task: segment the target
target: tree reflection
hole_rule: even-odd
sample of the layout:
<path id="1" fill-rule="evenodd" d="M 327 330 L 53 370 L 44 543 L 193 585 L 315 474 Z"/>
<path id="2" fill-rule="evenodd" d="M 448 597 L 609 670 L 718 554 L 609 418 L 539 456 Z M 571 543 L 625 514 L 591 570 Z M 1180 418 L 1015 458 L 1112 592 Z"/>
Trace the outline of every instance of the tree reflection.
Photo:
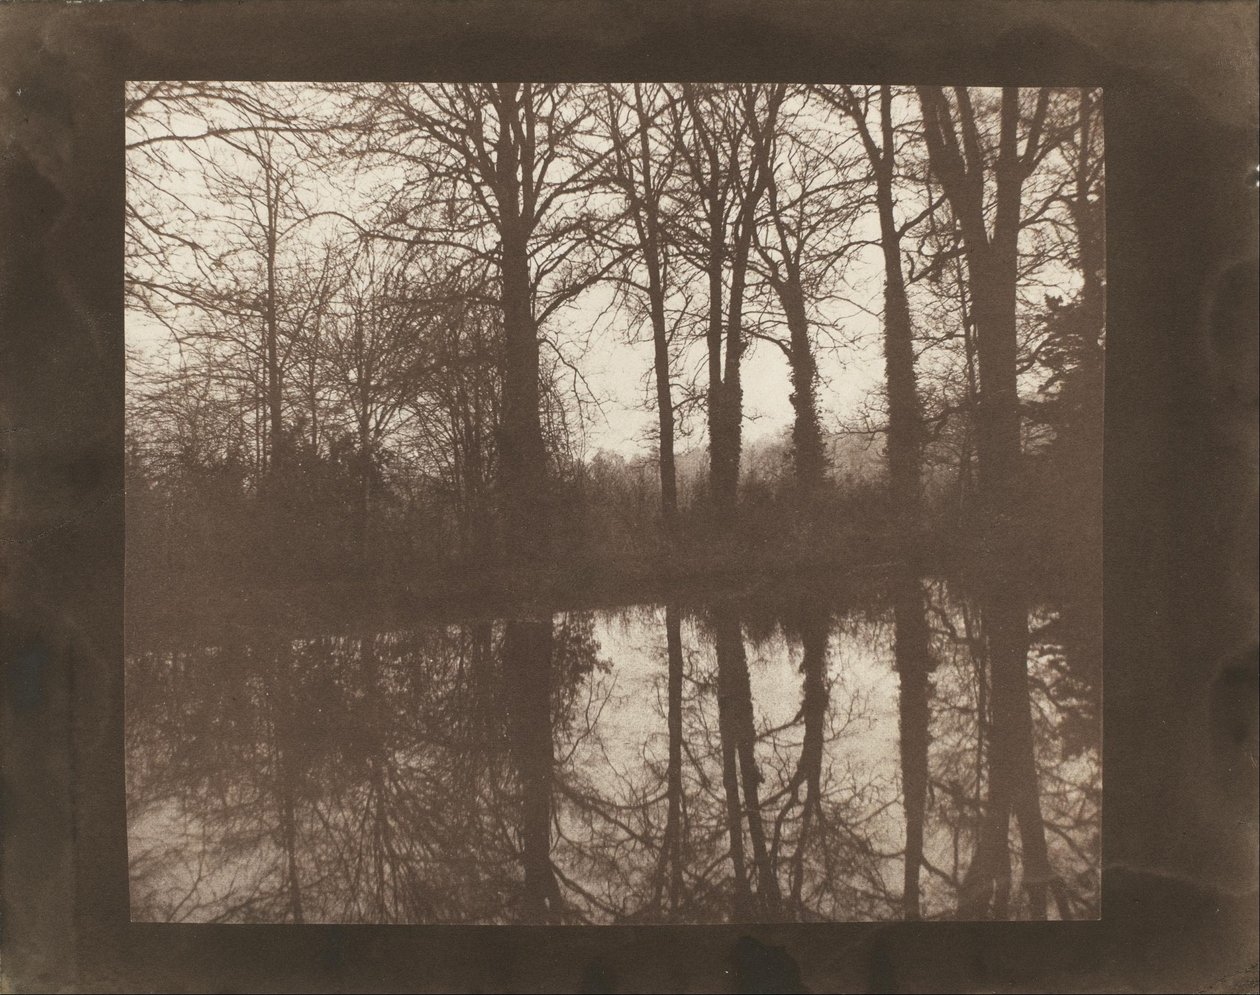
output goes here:
<path id="1" fill-rule="evenodd" d="M 512 731 L 512 750 L 521 789 L 520 833 L 523 843 L 524 888 L 520 919 L 528 923 L 558 922 L 563 912 L 563 901 L 551 860 L 551 839 L 553 772 L 552 676 L 551 672 L 552 624 L 550 619 L 543 621 L 510 620 L 506 625 L 503 648 L 507 684 L 511 690 L 509 703 Z"/>
<path id="2" fill-rule="evenodd" d="M 811 611 L 804 612 L 797 625 L 802 646 L 801 672 L 804 677 L 800 715 L 804 727 L 802 744 L 796 768 L 784 790 L 786 796 L 775 822 L 773 852 L 777 854 L 785 818 L 799 803 L 801 807 L 796 842 L 789 859 L 789 894 L 791 906 L 799 915 L 803 913 L 802 896 L 805 874 L 805 857 L 812 830 L 822 820 L 822 778 L 829 691 L 827 680 L 827 647 L 830 619 L 825 610 L 816 607 Z M 802 786 L 805 791 L 803 802 L 798 800 Z"/>
<path id="3" fill-rule="evenodd" d="M 901 777 L 906 826 L 902 902 L 902 916 L 909 921 L 921 918 L 920 874 L 924 858 L 924 824 L 928 779 L 929 712 L 930 676 L 935 665 L 929 645 L 929 632 L 925 616 L 925 602 L 921 581 L 911 566 L 902 563 L 896 569 L 893 579 L 893 594 L 895 665 L 899 678 L 899 716 Z"/>
<path id="4" fill-rule="evenodd" d="M 1005 603 L 992 590 L 981 614 L 965 601 L 952 602 L 940 586 L 929 599 L 937 654 L 949 662 L 938 694 L 929 788 L 940 835 L 947 841 L 923 866 L 954 895 L 956 918 L 1047 918 L 1051 895 L 1058 919 L 1097 916 L 1099 787 L 1098 748 L 1084 745 L 1070 735 L 1090 712 L 1094 692 L 1056 679 L 1064 647 L 1045 639 L 1058 629 L 1055 615 L 1038 623 L 1036 639 L 1030 640 L 1028 615 L 1020 614 L 1018 594 Z M 1019 828 L 1018 847 L 1009 838 L 1012 817 Z M 1020 890 L 1014 891 L 1017 858 Z"/>
<path id="5" fill-rule="evenodd" d="M 974 854 L 960 890 L 958 906 L 959 918 L 1009 918 L 1012 882 L 1011 857 L 1008 839 L 1012 815 L 1019 826 L 1022 846 L 1023 881 L 1033 918 L 1046 919 L 1046 895 L 1051 876 L 1042 818 L 1033 743 L 1027 670 L 1028 640 L 1027 611 L 1017 591 L 995 585 L 989 590 L 984 615 L 990 682 L 991 719 L 988 732 L 988 798 Z"/>
<path id="6" fill-rule="evenodd" d="M 762 777 L 755 758 L 756 733 L 747 661 L 738 617 L 729 605 L 721 605 L 713 611 L 713 622 L 718 668 L 718 703 L 724 786 L 731 860 L 735 886 L 734 915 L 737 920 L 777 919 L 779 915 L 780 899 L 778 883 L 766 843 L 759 792 Z M 758 888 L 752 891 L 743 853 L 743 827 L 746 822 Z"/>
<path id="7" fill-rule="evenodd" d="M 1096 745 L 1068 732 L 1086 725 L 1095 695 L 1078 680 L 1067 680 L 1056 612 L 1033 616 L 1027 667 L 1006 667 L 994 653 L 994 613 L 908 573 L 891 579 L 891 600 L 840 613 L 823 602 L 773 609 L 729 602 L 692 613 L 679 606 L 430 627 L 358 637 L 251 638 L 215 647 L 139 653 L 128 660 L 128 785 L 133 913 L 137 919 L 274 922 L 689 922 L 1035 916 L 1097 915 L 1099 775 Z M 1021 828 L 1017 847 L 1006 840 L 1012 816 Z"/>

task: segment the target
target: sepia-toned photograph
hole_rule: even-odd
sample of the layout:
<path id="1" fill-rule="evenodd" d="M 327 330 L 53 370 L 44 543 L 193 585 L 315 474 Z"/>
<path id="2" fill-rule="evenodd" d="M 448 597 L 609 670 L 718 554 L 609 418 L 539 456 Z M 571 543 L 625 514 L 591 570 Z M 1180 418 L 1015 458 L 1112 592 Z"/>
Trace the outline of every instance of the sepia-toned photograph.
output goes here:
<path id="1" fill-rule="evenodd" d="M 126 448 L 125 729 L 127 852 L 133 922 L 607 924 L 1094 919 L 1100 917 L 1103 369 L 1105 330 L 1103 91 L 1097 88 L 677 83 L 271 83 L 152 80 L 125 85 Z"/>
<path id="2" fill-rule="evenodd" d="M 0 5 L 0 800 L 0 991 L 1257 992 L 1260 949 L 1257 372 L 1258 6 L 1251 0 L 1104 5 L 1091 0 L 773 0 L 756 4 L 627 0 L 53 2 Z"/>

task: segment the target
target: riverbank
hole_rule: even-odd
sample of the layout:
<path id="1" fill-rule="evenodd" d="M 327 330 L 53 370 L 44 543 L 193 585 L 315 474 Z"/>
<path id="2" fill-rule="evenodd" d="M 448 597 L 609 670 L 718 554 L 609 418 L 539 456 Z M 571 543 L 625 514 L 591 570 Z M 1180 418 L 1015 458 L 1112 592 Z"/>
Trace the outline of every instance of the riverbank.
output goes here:
<path id="1" fill-rule="evenodd" d="M 656 559 L 596 559 L 517 566 L 494 565 L 478 569 L 449 564 L 414 562 L 406 572 L 386 569 L 349 571 L 333 576 L 270 579 L 244 569 L 233 574 L 184 572 L 166 577 L 129 572 L 126 599 L 127 645 L 155 638 L 214 642 L 226 633 L 279 632 L 292 635 L 346 633 L 408 627 L 423 622 L 535 616 L 559 611 L 609 608 L 648 603 L 671 603 L 687 608 L 726 602 L 790 609 L 812 604 L 834 607 L 878 597 L 892 571 L 909 569 L 919 576 L 975 581 L 986 569 L 971 544 L 949 543 L 933 536 L 896 543 L 887 535 L 872 534 L 808 559 L 797 550 L 691 549 Z M 1100 577 L 1085 585 L 1082 566 L 1049 553 L 1027 557 L 1016 569 L 1033 592 L 1052 601 L 1099 600 Z"/>
<path id="2" fill-rule="evenodd" d="M 126 626 L 129 645 L 153 636 L 215 641 L 228 632 L 280 631 L 287 634 L 340 633 L 406 627 L 420 621 L 453 621 L 479 618 L 526 617 L 559 611 L 610 608 L 647 603 L 671 603 L 694 608 L 720 601 L 789 607 L 806 604 L 839 605 L 877 590 L 897 561 L 868 557 L 844 563 L 755 563 L 748 561 L 696 569 L 694 564 L 662 564 L 657 570 L 575 569 L 557 563 L 530 568 L 418 572 L 407 579 L 364 576 L 269 585 L 245 578 L 231 584 L 216 578 L 183 578 L 181 583 L 158 586 L 143 582 L 129 584 L 126 602 Z"/>

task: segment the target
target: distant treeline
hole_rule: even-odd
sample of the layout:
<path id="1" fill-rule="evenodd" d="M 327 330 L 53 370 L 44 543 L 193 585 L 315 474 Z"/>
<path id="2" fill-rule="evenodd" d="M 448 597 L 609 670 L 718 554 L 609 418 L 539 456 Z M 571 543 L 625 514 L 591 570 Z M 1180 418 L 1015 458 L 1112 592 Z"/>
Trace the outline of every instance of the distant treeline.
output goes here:
<path id="1" fill-rule="evenodd" d="M 492 572 L 502 561 L 493 555 L 494 533 L 473 532 L 462 523 L 460 507 L 439 479 L 411 479 L 391 469 L 388 453 L 376 471 L 366 539 L 362 531 L 361 483 L 354 460 L 305 450 L 290 465 L 284 482 L 265 499 L 253 492 L 245 462 L 229 459 L 158 476 L 132 447 L 127 460 L 127 578 L 135 593 L 160 596 L 179 588 L 193 594 L 210 589 L 343 581 L 401 585 L 423 593 L 435 585 L 452 586 L 470 571 Z M 773 572 L 883 565 L 906 548 L 889 511 L 883 455 L 879 444 L 844 437 L 835 441 L 833 468 L 804 522 L 792 484 L 790 446 L 786 440 L 751 447 L 743 471 L 737 528 L 732 535 L 715 525 L 709 510 L 706 452 L 691 450 L 678 458 L 680 512 L 672 540 L 663 530 L 656 459 L 601 453 L 572 467 L 570 477 L 552 482 L 556 517 L 548 538 L 548 561 L 558 566 L 568 594 L 595 579 L 615 590 L 640 582 L 671 581 L 751 569 Z M 1045 569 L 1075 570 L 1097 553 L 1099 515 L 1081 484 L 1087 468 L 1047 458 L 1029 467 L 1036 482 L 1028 512 Z M 943 469 L 932 482 L 918 548 L 925 564 L 948 565 L 965 556 L 970 539 L 967 491 Z"/>

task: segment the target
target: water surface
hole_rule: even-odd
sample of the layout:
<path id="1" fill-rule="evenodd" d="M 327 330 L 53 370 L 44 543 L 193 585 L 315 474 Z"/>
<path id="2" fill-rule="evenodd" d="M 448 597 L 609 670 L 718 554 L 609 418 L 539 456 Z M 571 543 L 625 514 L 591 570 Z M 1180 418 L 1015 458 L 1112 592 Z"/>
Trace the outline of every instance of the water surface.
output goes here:
<path id="1" fill-rule="evenodd" d="M 915 676 L 899 672 L 894 651 L 898 623 L 887 607 L 774 609 L 724 604 L 686 610 L 657 604 L 529 618 L 472 620 L 350 636 L 240 638 L 210 646 L 154 645 L 127 657 L 127 769 L 132 918 L 149 921 L 279 922 L 564 923 L 874 920 L 955 917 L 970 866 L 980 859 L 999 742 L 988 735 L 991 680 L 986 671 L 980 618 L 939 583 L 926 586 L 931 661 Z M 1053 633 L 1054 611 L 1033 612 L 1027 688 L 1033 735 L 1031 766 L 1054 881 L 1049 916 L 1095 917 L 1098 910 L 1100 770 L 1087 698 Z M 1021 887 L 1023 826 L 1011 819 L 1006 916 L 1037 915 Z M 910 822 L 923 837 L 917 897 L 904 865 Z M 921 815 L 907 809 L 902 785 L 925 781 Z"/>

